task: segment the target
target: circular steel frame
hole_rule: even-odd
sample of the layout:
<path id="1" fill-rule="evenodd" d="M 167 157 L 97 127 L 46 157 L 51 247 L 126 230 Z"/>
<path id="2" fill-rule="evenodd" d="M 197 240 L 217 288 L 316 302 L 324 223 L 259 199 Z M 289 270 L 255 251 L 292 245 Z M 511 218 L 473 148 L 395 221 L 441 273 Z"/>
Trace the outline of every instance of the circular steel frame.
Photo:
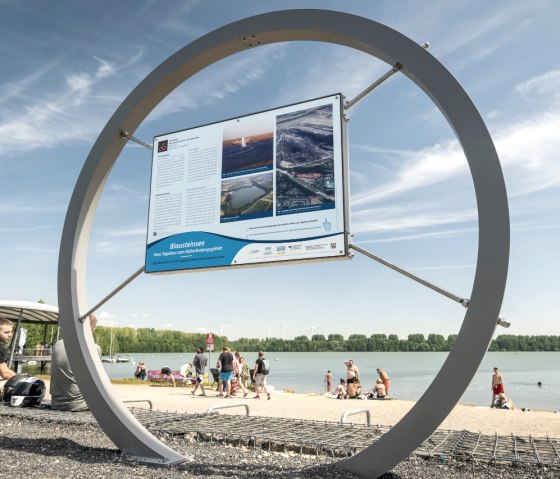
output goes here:
<path id="1" fill-rule="evenodd" d="M 472 174 L 477 201 L 479 224 L 479 245 L 476 272 L 470 303 L 453 349 L 432 383 L 408 414 L 388 432 L 365 450 L 342 462 L 342 466 L 362 477 L 378 477 L 412 453 L 441 423 L 456 404 L 472 379 L 487 349 L 496 326 L 506 282 L 509 252 L 509 218 L 506 191 L 500 164 L 491 138 L 481 117 L 468 96 L 452 75 L 428 51 L 398 32 L 371 20 L 345 13 L 321 10 L 286 10 L 259 15 L 226 25 L 198 39 L 172 55 L 144 79 L 121 104 L 98 137 L 87 158 L 77 182 L 66 214 L 59 255 L 58 280 L 59 311 L 68 355 L 81 390 L 94 416 L 111 439 L 127 456 L 150 462 L 166 464 L 183 461 L 183 457 L 157 440 L 141 425 L 114 395 L 101 363 L 94 353 L 93 338 L 78 319 L 86 310 L 85 279 L 87 249 L 93 217 L 105 182 L 126 142 L 121 136 L 122 131 L 133 133 L 150 112 L 174 89 L 191 76 L 217 61 L 241 51 L 267 44 L 292 41 L 318 41 L 346 46 L 372 55 L 392 65 L 403 64 L 401 71 L 430 97 L 447 119 L 462 146 Z"/>

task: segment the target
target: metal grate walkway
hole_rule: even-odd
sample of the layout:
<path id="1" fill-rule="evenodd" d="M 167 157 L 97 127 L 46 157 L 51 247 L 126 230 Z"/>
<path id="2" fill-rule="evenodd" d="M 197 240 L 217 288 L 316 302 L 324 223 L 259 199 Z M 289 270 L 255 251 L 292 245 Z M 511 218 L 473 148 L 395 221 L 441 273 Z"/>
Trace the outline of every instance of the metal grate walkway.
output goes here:
<path id="1" fill-rule="evenodd" d="M 168 435 L 193 437 L 199 441 L 217 442 L 256 448 L 264 448 L 274 451 L 294 451 L 306 454 L 324 454 L 337 457 L 350 456 L 370 445 L 391 428 L 386 426 L 355 424 L 251 416 L 221 415 L 216 412 L 201 414 L 182 414 L 138 408 L 130 408 L 135 417 L 151 432 L 157 436 Z M 438 429 L 414 452 L 415 456 L 434 459 L 444 462 L 451 460 L 504 463 L 527 463 L 560 468 L 560 438 L 487 435 L 465 431 L 442 430 Z M 0 405 L 0 416 L 9 416 L 48 422 L 63 422 L 75 424 L 97 424 L 90 412 L 70 413 L 40 408 L 15 408 Z"/>

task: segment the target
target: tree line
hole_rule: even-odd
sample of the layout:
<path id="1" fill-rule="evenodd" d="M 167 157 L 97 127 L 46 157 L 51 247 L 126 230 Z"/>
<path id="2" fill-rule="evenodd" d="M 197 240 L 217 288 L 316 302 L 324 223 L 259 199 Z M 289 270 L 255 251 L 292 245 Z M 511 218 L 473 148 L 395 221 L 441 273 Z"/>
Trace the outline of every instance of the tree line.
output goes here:
<path id="1" fill-rule="evenodd" d="M 417 334 L 409 334 L 405 340 L 394 334 L 373 334 L 369 336 L 364 334 L 352 334 L 346 339 L 340 334 L 315 334 L 310 337 L 303 335 L 292 339 L 272 338 L 241 338 L 237 340 L 230 340 L 225 336 L 214 335 L 214 351 L 220 351 L 225 344 L 233 350 L 246 351 L 293 352 L 443 352 L 450 351 L 458 335 L 443 336 L 439 334 Z M 201 333 L 191 333 L 169 330 L 158 330 L 153 328 L 107 327 L 99 326 L 94 333 L 95 342 L 100 345 L 103 355 L 127 353 L 152 353 L 195 352 L 198 346 L 206 347 L 206 335 Z M 490 344 L 489 351 L 560 351 L 560 336 L 547 336 L 499 335 Z M 49 326 L 45 332 L 45 327 L 40 325 L 24 325 L 28 331 L 27 336 L 27 347 L 33 348 L 37 343 L 48 343 L 51 338 L 56 338 L 52 328 L 56 331 L 56 327 Z"/>

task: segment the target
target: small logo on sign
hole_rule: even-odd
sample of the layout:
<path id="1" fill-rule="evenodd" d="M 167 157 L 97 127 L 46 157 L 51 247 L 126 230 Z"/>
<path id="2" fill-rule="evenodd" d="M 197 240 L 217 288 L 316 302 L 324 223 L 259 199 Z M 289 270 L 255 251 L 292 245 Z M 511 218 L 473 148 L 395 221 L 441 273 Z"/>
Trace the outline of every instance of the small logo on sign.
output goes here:
<path id="1" fill-rule="evenodd" d="M 168 140 L 158 141 L 158 152 L 164 152 L 168 151 Z"/>

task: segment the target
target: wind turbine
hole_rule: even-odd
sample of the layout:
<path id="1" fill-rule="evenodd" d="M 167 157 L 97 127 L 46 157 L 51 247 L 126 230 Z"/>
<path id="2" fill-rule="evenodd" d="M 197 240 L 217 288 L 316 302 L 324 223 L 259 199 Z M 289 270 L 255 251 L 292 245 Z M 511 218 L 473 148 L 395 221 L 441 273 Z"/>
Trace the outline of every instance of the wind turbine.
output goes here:
<path id="1" fill-rule="evenodd" d="M 285 342 L 286 338 L 286 328 L 289 328 L 290 326 L 290 325 L 286 323 L 282 323 L 280 327 L 278 327 L 275 331 L 275 333 L 281 329 L 282 329 L 282 338 Z M 269 338 L 270 336 L 270 327 L 269 329 Z"/>
<path id="2" fill-rule="evenodd" d="M 282 337 L 285 342 L 286 339 L 286 328 L 287 328 L 291 327 L 287 324 L 286 323 L 282 323 L 282 331 L 283 329 Z"/>
<path id="3" fill-rule="evenodd" d="M 223 332 L 224 328 L 229 327 L 233 327 L 233 324 L 229 323 L 222 324 L 214 323 L 218 325 L 220 332 L 220 337 L 223 336 Z"/>
<path id="4" fill-rule="evenodd" d="M 311 337 L 310 339 L 314 336 L 315 332 L 318 328 L 314 326 L 311 326 Z"/>

